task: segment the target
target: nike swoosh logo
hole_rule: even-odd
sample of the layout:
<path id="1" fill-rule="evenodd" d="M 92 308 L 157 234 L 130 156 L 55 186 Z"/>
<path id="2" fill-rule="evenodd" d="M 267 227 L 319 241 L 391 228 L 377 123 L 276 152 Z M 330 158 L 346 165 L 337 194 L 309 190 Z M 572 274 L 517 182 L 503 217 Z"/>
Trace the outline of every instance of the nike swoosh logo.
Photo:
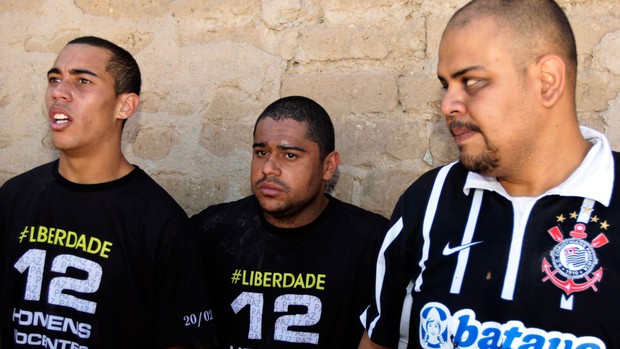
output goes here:
<path id="1" fill-rule="evenodd" d="M 447 243 L 443 250 L 443 256 L 447 256 L 460 251 L 471 247 L 482 242 L 483 241 L 475 241 L 477 242 L 473 242 L 466 244 L 462 245 L 451 248 L 450 246 L 450 242 Z"/>

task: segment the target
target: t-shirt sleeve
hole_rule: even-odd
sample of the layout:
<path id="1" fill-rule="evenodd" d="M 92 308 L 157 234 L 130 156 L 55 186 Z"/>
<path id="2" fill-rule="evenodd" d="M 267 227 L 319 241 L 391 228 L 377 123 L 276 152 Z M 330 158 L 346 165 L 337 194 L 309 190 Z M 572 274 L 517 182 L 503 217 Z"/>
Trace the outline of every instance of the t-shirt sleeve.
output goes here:
<path id="1" fill-rule="evenodd" d="M 159 347 L 164 347 L 195 342 L 205 342 L 215 337 L 215 329 L 211 302 L 208 294 L 205 267 L 199 258 L 197 249 L 191 233 L 188 218 L 184 217 L 169 222 L 165 229 L 173 229 L 177 231 L 172 239 L 161 250 L 156 267 L 156 300 L 158 308 L 157 342 Z"/>

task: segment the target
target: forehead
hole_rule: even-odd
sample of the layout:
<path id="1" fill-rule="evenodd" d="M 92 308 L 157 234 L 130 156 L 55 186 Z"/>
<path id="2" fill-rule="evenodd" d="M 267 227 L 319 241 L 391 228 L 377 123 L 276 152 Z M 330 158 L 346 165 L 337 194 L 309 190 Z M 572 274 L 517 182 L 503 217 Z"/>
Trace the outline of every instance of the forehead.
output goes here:
<path id="1" fill-rule="evenodd" d="M 106 72 L 106 67 L 111 57 L 111 53 L 106 49 L 85 44 L 68 44 L 59 53 L 54 63 L 54 68 L 70 71 L 70 70 L 81 69 L 92 71 L 98 73 L 102 73 Z"/>
<path id="2" fill-rule="evenodd" d="M 255 142 L 265 143 L 274 142 L 279 144 L 281 143 L 304 142 L 312 142 L 308 137 L 308 129 L 306 123 L 290 119 L 275 120 L 269 117 L 267 117 L 258 122 L 254 138 Z"/>
<path id="3" fill-rule="evenodd" d="M 448 27 L 442 37 L 439 49 L 438 70 L 438 75 L 446 78 L 464 69 L 471 67 L 479 67 L 485 69 L 489 69 L 507 64 L 507 60 L 511 61 L 510 56 L 511 53 L 510 48 L 506 41 L 510 40 L 509 34 L 499 28 L 494 19 L 487 17 L 476 19 L 463 26 Z"/>

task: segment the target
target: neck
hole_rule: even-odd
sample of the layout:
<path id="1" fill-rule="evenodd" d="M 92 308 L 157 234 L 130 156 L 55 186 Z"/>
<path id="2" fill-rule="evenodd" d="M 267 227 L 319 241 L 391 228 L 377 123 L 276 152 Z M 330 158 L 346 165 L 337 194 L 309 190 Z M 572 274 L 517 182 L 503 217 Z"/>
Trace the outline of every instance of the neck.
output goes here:
<path id="1" fill-rule="evenodd" d="M 504 176 L 497 176 L 497 180 L 511 196 L 538 196 L 563 183 L 581 164 L 592 146 L 587 140 L 585 140 L 577 128 L 577 133 L 570 134 L 558 132 L 565 141 L 556 140 L 545 144 L 538 144 L 535 148 L 539 150 L 528 157 L 528 161 L 513 167 L 517 169 Z"/>
<path id="2" fill-rule="evenodd" d="M 306 206 L 299 209 L 299 211 L 291 214 L 283 214 L 273 215 L 267 212 L 263 211 L 264 216 L 267 221 L 274 226 L 280 228 L 298 228 L 311 223 L 318 218 L 327 206 L 329 202 L 329 197 L 325 195 L 321 195 Z"/>
<path id="3" fill-rule="evenodd" d="M 109 157 L 105 159 L 97 158 L 86 158 L 70 156 L 68 154 L 61 152 L 59 160 L 59 173 L 66 179 L 72 182 L 80 184 L 95 184 L 109 182 L 121 178 L 131 172 L 134 168 L 120 152 L 117 156 Z"/>

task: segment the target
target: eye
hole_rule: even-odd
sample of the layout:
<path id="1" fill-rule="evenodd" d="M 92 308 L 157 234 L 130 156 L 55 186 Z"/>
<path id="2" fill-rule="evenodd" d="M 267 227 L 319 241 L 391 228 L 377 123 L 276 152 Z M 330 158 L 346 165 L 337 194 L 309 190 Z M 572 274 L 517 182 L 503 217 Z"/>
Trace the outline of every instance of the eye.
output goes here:
<path id="1" fill-rule="evenodd" d="M 448 88 L 448 83 L 445 79 L 441 78 L 439 78 L 440 83 L 442 87 L 441 86 L 442 90 L 447 90 Z"/>
<path id="2" fill-rule="evenodd" d="M 476 94 L 480 91 L 486 86 L 487 86 L 487 82 L 488 80 L 481 78 L 463 78 L 463 83 L 465 91 L 470 95 L 472 95 Z"/>
<path id="3" fill-rule="evenodd" d="M 464 78 L 464 83 L 466 87 L 469 87 L 474 85 L 481 81 L 480 79 L 474 78 Z"/>
<path id="4" fill-rule="evenodd" d="M 60 78 L 53 76 L 48 76 L 48 83 L 51 84 L 56 84 L 60 82 Z"/>
<path id="5" fill-rule="evenodd" d="M 85 78 L 79 78 L 78 80 L 80 84 L 90 84 L 91 82 L 91 81 Z"/>
<path id="6" fill-rule="evenodd" d="M 298 157 L 296 154 L 292 153 L 285 153 L 285 155 L 284 155 L 286 159 L 290 159 L 290 160 L 294 159 Z"/>
<path id="7" fill-rule="evenodd" d="M 267 154 L 267 152 L 263 150 L 256 150 L 255 153 L 256 156 L 259 157 L 265 157 Z"/>

